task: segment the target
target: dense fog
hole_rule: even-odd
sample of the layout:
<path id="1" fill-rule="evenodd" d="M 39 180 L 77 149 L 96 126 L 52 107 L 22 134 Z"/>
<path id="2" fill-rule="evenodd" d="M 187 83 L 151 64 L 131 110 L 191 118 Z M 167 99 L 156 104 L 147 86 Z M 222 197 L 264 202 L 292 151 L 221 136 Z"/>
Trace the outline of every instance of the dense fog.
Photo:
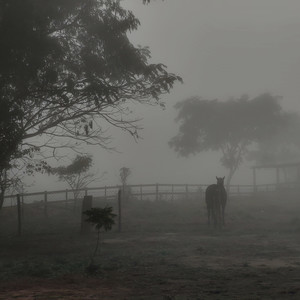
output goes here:
<path id="1" fill-rule="evenodd" d="M 192 155 L 187 158 L 178 156 L 168 145 L 168 141 L 178 132 L 179 124 L 174 121 L 177 113 L 173 106 L 180 101 L 195 95 L 207 99 L 217 99 L 225 101 L 232 97 L 238 98 L 245 94 L 254 97 L 266 92 L 281 97 L 280 104 L 285 111 L 299 111 L 299 50 L 300 42 L 298 28 L 298 12 L 300 4 L 294 1 L 283 2 L 279 0 L 251 1 L 230 0 L 226 1 L 202 1 L 194 0 L 187 3 L 179 0 L 171 1 L 154 1 L 148 5 L 144 5 L 138 1 L 123 1 L 123 5 L 132 11 L 141 21 L 140 27 L 130 35 L 130 39 L 136 44 L 150 47 L 153 61 L 166 64 L 169 71 L 182 76 L 184 83 L 176 85 L 170 94 L 163 95 L 161 99 L 165 104 L 165 109 L 144 105 L 132 105 L 133 116 L 142 120 L 138 123 L 143 127 L 140 133 L 141 138 L 137 141 L 120 130 L 108 128 L 113 139 L 111 145 L 119 152 L 108 152 L 98 147 L 89 147 L 83 149 L 94 156 L 94 170 L 101 173 L 107 171 L 106 176 L 93 186 L 119 184 L 119 169 L 125 166 L 132 170 L 131 183 L 211 183 L 216 175 L 227 176 L 227 171 L 220 163 L 220 151 L 208 151 Z M 28 184 L 33 184 L 28 190 L 50 190 L 65 186 L 52 177 L 40 176 L 33 179 L 27 178 Z M 252 184 L 252 167 L 256 162 L 245 160 L 232 179 L 234 184 Z M 274 173 L 264 172 L 267 178 L 261 178 L 262 182 L 274 182 Z M 57 164 L 68 164 L 70 160 L 64 159 Z"/>

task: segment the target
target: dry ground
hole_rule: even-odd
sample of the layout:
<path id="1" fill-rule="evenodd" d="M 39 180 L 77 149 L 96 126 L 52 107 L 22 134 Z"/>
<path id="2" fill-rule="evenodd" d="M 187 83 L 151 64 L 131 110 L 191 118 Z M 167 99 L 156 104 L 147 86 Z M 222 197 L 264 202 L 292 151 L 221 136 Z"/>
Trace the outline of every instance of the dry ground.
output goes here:
<path id="1" fill-rule="evenodd" d="M 101 248 L 96 259 L 97 269 L 87 272 L 89 257 L 95 244 L 95 236 L 83 237 L 78 234 L 78 215 L 74 217 L 65 212 L 63 220 L 54 214 L 54 208 L 47 221 L 43 216 L 31 216 L 29 212 L 25 216 L 23 237 L 18 237 L 3 227 L 4 223 L 14 227 L 14 217 L 10 211 L 2 211 L 1 219 L 0 264 L 1 270 L 0 299 L 167 299 L 171 300 L 206 299 L 300 299 L 300 201 L 295 197 L 279 197 L 265 198 L 258 196 L 254 199 L 231 199 L 226 213 L 227 221 L 226 227 L 222 231 L 207 227 L 203 201 L 189 201 L 173 203 L 157 202 L 130 203 L 125 205 L 123 219 L 123 233 L 115 231 L 103 234 Z"/>

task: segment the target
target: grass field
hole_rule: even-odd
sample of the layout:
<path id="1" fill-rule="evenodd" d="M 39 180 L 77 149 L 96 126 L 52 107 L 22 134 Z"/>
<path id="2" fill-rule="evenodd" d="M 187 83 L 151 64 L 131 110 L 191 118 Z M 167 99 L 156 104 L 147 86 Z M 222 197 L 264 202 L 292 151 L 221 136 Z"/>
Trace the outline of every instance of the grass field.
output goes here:
<path id="1" fill-rule="evenodd" d="M 0 214 L 0 299 L 181 299 L 300 299 L 300 197 L 264 197 L 258 196 L 254 198 L 230 199 L 226 213 L 226 225 L 224 229 L 218 230 L 207 227 L 204 200 L 191 200 L 170 202 L 162 201 L 131 201 L 123 205 L 122 232 L 117 231 L 118 225 L 110 232 L 102 234 L 101 246 L 95 261 L 95 269 L 87 269 L 96 241 L 96 235 L 80 236 L 80 212 L 61 206 L 49 207 L 48 219 L 43 214 L 43 209 L 37 205 L 24 209 L 23 233 L 21 237 L 16 236 L 16 212 L 11 208 L 3 209 Z"/>

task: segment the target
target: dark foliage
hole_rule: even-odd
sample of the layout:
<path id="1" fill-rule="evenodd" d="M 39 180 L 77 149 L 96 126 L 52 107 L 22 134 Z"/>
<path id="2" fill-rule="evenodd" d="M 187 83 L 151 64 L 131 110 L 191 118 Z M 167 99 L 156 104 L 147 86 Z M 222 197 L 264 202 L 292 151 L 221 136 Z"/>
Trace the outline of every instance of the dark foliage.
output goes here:
<path id="1" fill-rule="evenodd" d="M 83 173 L 87 172 L 92 165 L 93 160 L 91 156 L 77 155 L 74 159 L 70 165 L 66 166 L 67 167 L 61 166 L 56 168 L 52 168 L 52 173 L 57 174 L 60 176 L 66 176 Z"/>
<path id="2" fill-rule="evenodd" d="M 11 166 L 11 159 L 27 156 L 30 162 L 32 154 L 48 147 L 54 156 L 56 149 L 63 147 L 73 147 L 72 138 L 77 145 L 81 142 L 100 145 L 106 149 L 109 138 L 105 131 L 106 127 L 113 125 L 126 131 L 137 137 L 138 123 L 129 117 L 128 100 L 156 104 L 161 94 L 169 92 L 175 83 L 182 78 L 166 71 L 166 66 L 160 63 L 156 64 L 149 63 L 150 53 L 148 48 L 133 45 L 127 35 L 138 28 L 140 22 L 131 12 L 122 8 L 120 1 L 106 0 L 52 0 L 1 0 L 0 5 L 0 150 L 1 172 Z M 30 163 L 32 170 L 35 164 Z M 42 134 L 44 139 L 38 139 Z"/>
<path id="3" fill-rule="evenodd" d="M 112 213 L 113 209 L 112 207 L 107 207 L 103 208 L 92 208 L 82 213 L 88 217 L 85 220 L 85 221 L 94 225 L 97 231 L 97 241 L 93 255 L 92 255 L 90 263 L 86 270 L 90 275 L 96 274 L 98 270 L 98 266 L 94 263 L 94 257 L 96 256 L 99 245 L 100 237 L 100 232 L 102 228 L 106 231 L 111 230 L 113 225 L 115 224 L 114 218 L 116 217 L 116 214 Z"/>
<path id="4" fill-rule="evenodd" d="M 93 160 L 91 156 L 87 155 L 77 155 L 68 166 L 60 166 L 56 168 L 51 168 L 48 172 L 58 176 L 60 181 L 66 182 L 73 191 L 75 201 L 79 200 L 78 199 L 80 194 L 80 190 L 87 187 L 91 183 L 97 179 L 94 173 L 89 172 L 89 170 L 93 164 Z"/>
<path id="5" fill-rule="evenodd" d="M 84 213 L 87 217 L 85 221 L 95 225 L 95 227 L 98 231 L 102 229 L 102 228 L 106 231 L 111 230 L 112 227 L 115 223 L 114 219 L 116 216 L 116 214 L 112 213 L 113 208 L 111 207 L 107 207 L 103 208 L 91 208 L 91 209 L 84 212 Z"/>
<path id="6" fill-rule="evenodd" d="M 246 96 L 236 99 L 231 99 L 227 101 L 211 100 L 204 100 L 198 97 L 192 97 L 176 104 L 175 108 L 179 111 L 176 121 L 180 122 L 179 133 L 170 140 L 169 144 L 179 155 L 184 156 L 210 150 L 218 151 L 222 151 L 221 163 L 230 171 L 227 180 L 228 186 L 234 173 L 245 157 L 249 146 L 254 143 L 259 143 L 274 136 L 278 132 L 287 124 L 291 116 L 283 111 L 279 103 L 279 97 L 275 97 L 269 94 L 263 94 L 255 98 L 251 99 Z"/>

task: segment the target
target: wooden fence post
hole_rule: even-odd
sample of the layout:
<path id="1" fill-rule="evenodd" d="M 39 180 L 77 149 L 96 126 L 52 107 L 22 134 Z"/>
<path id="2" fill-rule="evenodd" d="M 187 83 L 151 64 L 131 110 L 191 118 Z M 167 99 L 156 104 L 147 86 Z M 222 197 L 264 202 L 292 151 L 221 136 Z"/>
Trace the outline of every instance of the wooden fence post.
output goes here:
<path id="1" fill-rule="evenodd" d="M 121 224 L 122 218 L 122 214 L 121 203 L 122 193 L 120 188 L 118 191 L 118 231 L 121 232 L 122 228 Z"/>
<path id="2" fill-rule="evenodd" d="M 84 196 L 83 202 L 82 203 L 81 220 L 81 232 L 82 234 L 86 234 L 90 233 L 93 226 L 89 223 L 85 221 L 86 217 L 86 215 L 84 215 L 84 212 L 91 209 L 92 208 L 92 204 L 93 198 L 92 196 Z"/>
<path id="3" fill-rule="evenodd" d="M 140 196 L 141 202 L 143 200 L 143 196 L 142 185 L 140 187 Z"/>
<path id="4" fill-rule="evenodd" d="M 22 228 L 21 221 L 22 223 L 21 216 L 21 205 L 20 194 L 17 194 L 17 204 L 18 220 L 18 236 L 21 236 L 21 226 Z"/>
<path id="5" fill-rule="evenodd" d="M 66 208 L 68 205 L 68 190 L 67 188 L 65 194 L 66 198 L 65 196 L 66 204 Z"/>
<path id="6" fill-rule="evenodd" d="M 156 201 L 158 201 L 158 192 L 159 188 L 158 184 L 156 184 Z"/>
<path id="7" fill-rule="evenodd" d="M 22 193 L 21 197 L 22 209 L 22 218 L 24 218 L 24 196 Z"/>
<path id="8" fill-rule="evenodd" d="M 47 191 L 45 191 L 44 194 L 44 215 L 47 217 L 48 216 L 47 203 L 48 202 L 47 199 L 48 201 L 47 196 Z"/>

